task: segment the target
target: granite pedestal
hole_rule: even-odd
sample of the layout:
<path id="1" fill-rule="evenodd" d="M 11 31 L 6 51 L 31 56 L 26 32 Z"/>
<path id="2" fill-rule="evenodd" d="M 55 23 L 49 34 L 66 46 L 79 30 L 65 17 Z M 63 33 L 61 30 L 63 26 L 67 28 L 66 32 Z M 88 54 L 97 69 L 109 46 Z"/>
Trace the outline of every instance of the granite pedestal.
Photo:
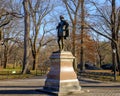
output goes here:
<path id="1" fill-rule="evenodd" d="M 80 88 L 79 82 L 77 78 L 75 71 L 74 73 L 73 64 L 73 59 L 75 58 L 72 54 L 72 53 L 67 51 L 63 51 L 61 52 L 53 52 L 51 56 L 50 57 L 51 63 L 51 67 L 46 79 L 44 88 L 42 89 L 44 90 L 55 93 L 58 95 L 72 94 L 79 93 L 81 90 L 81 86 Z"/>

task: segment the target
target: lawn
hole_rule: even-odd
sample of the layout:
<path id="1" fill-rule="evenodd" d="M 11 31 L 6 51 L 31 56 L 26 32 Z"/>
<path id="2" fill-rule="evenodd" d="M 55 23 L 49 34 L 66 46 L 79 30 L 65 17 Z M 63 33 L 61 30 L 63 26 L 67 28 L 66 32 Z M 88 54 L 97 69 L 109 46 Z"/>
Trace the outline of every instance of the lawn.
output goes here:
<path id="1" fill-rule="evenodd" d="M 47 72 L 47 70 L 42 69 L 34 70 L 30 70 L 30 74 L 23 74 L 25 75 L 21 74 L 21 68 L 15 68 L 17 69 L 11 68 L 7 68 L 5 69 L 0 69 L 0 80 L 9 79 L 20 79 L 31 78 L 32 77 L 45 75 Z"/>
<path id="2" fill-rule="evenodd" d="M 114 81 L 114 73 L 110 71 L 112 70 L 86 70 L 83 72 L 78 74 L 78 76 L 85 77 L 85 78 L 89 78 L 97 80 L 106 81 Z M 119 77 L 117 72 L 117 80 L 114 82 L 120 82 L 120 75 Z"/>

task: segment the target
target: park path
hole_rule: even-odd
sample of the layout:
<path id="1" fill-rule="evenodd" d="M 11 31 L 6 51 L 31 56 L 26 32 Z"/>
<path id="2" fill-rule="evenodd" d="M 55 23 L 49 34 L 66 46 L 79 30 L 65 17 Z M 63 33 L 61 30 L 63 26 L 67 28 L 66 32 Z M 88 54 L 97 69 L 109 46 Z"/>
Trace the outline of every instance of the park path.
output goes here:
<path id="1" fill-rule="evenodd" d="M 37 91 L 36 90 L 40 88 L 44 85 L 45 77 L 44 78 L 38 77 L 39 78 L 24 79 L 8 80 L 0 81 L 0 96 L 53 96 L 53 95 L 45 93 L 44 93 Z M 120 96 L 120 83 L 103 82 L 95 80 L 84 78 L 80 78 L 80 85 L 82 86 L 82 90 L 80 95 L 75 95 L 78 96 Z M 72 94 L 71 96 L 73 96 Z"/>
<path id="2" fill-rule="evenodd" d="M 97 80 L 94 80 L 86 78 L 80 78 L 81 85 L 82 87 L 82 91 L 83 91 L 82 95 L 79 96 L 120 96 L 120 83 L 110 82 L 105 82 Z"/>
<path id="3" fill-rule="evenodd" d="M 0 81 L 0 96 L 49 96 L 49 95 L 44 93 L 44 94 L 41 92 L 35 91 L 38 89 L 42 86 L 44 85 L 44 80 L 46 79 L 38 78 L 34 78 L 32 79 L 23 79 L 9 80 Z"/>

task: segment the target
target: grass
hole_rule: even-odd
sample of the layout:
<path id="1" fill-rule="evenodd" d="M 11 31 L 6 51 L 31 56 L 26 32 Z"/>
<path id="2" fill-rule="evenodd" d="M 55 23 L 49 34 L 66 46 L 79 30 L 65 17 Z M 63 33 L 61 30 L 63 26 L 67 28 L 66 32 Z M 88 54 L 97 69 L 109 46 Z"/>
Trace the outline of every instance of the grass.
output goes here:
<path id="1" fill-rule="evenodd" d="M 34 77 L 34 75 L 28 74 L 23 75 L 21 74 L 14 74 L 10 75 L 0 75 L 0 80 L 11 79 L 22 79 Z"/>
<path id="2" fill-rule="evenodd" d="M 7 68 L 5 69 L 0 69 L 0 80 L 9 79 L 20 79 L 31 78 L 32 77 L 45 75 L 47 71 L 42 69 L 41 71 L 41 69 L 37 70 L 30 70 L 30 74 L 23 74 L 25 75 L 21 74 L 21 68 L 15 68 L 17 69 L 11 68 Z"/>
<path id="3" fill-rule="evenodd" d="M 79 74 L 79 76 L 89 78 L 96 80 L 107 81 L 114 81 L 114 76 L 113 72 L 112 72 L 109 70 L 86 70 L 86 71 Z M 120 75 L 119 77 L 117 72 L 117 78 L 116 76 L 117 80 L 114 82 L 120 82 Z"/>
<path id="4" fill-rule="evenodd" d="M 9 67 L 5 69 L 0 69 L 0 80 L 9 79 L 22 79 L 29 78 L 37 76 L 41 76 L 47 74 L 48 70 L 47 72 L 47 69 L 41 68 L 43 69 L 36 70 L 32 71 L 34 70 L 30 70 L 30 74 L 23 74 L 25 75 L 21 74 L 21 68 L 20 67 L 13 69 L 15 68 L 11 68 Z M 84 70 L 86 71 L 78 74 L 79 76 L 93 79 L 97 80 L 106 81 L 114 81 L 114 77 L 113 72 L 110 71 L 112 70 Z M 117 79 L 116 82 L 120 82 L 120 76 L 117 75 Z"/>

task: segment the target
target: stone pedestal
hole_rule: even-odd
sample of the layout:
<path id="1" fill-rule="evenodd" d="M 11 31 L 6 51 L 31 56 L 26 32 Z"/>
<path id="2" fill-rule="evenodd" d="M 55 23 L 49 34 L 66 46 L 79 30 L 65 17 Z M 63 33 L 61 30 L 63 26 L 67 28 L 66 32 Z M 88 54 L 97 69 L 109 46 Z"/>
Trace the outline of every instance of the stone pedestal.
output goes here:
<path id="1" fill-rule="evenodd" d="M 75 57 L 74 58 L 71 52 L 62 51 L 64 52 L 56 53 L 52 53 L 51 58 L 50 56 L 51 62 L 51 67 L 50 71 L 47 76 L 47 78 L 45 82 L 44 90 L 46 90 L 57 93 L 59 95 L 63 94 L 67 94 L 71 93 L 70 94 L 78 92 L 76 93 L 79 93 L 81 89 L 81 88 L 79 84 L 79 82 L 77 78 L 75 71 L 74 73 L 73 64 L 73 60 Z"/>

